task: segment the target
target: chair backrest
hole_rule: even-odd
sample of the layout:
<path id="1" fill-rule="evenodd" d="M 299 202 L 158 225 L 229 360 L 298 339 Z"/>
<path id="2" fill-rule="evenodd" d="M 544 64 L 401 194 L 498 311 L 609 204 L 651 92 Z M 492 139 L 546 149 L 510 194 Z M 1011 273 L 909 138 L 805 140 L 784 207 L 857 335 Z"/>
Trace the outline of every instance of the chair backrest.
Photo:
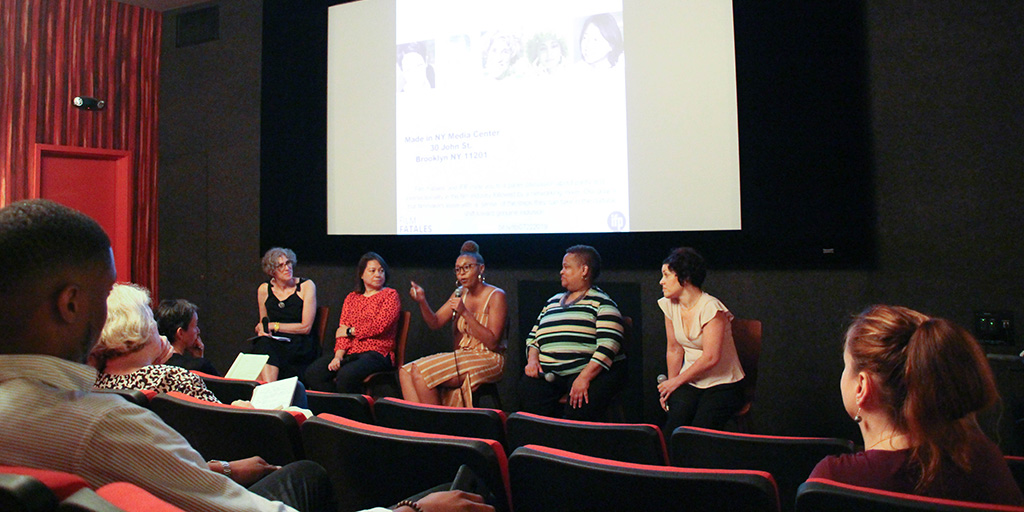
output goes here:
<path id="1" fill-rule="evenodd" d="M 181 434 L 205 459 L 236 460 L 258 455 L 271 464 L 282 465 L 305 458 L 299 427 L 302 414 L 277 410 L 251 409 L 202 401 L 177 392 L 156 395 L 150 402 L 150 408 L 166 423 Z"/>
<path id="2" fill-rule="evenodd" d="M 778 498 L 772 476 L 762 471 L 736 470 L 704 470 L 629 463 L 587 456 L 547 447 L 530 445 L 515 449 L 509 460 L 509 467 L 514 509 L 518 512 L 671 510 L 730 511 L 778 511 Z"/>
<path id="3" fill-rule="evenodd" d="M 539 445 L 602 458 L 634 463 L 656 465 L 667 465 L 668 461 L 664 436 L 659 427 L 648 424 L 603 423 L 580 421 L 546 417 L 524 412 L 515 412 L 507 418 L 508 446 L 510 451 L 525 445 Z"/>
<path id="4" fill-rule="evenodd" d="M 811 478 L 800 486 L 796 498 L 796 512 L 825 512 L 851 510 L 866 512 L 918 512 L 922 511 L 939 512 L 975 512 L 979 511 L 1024 512 L 1024 507 L 970 502 L 933 498 L 860 487 L 820 478 Z"/>
<path id="5" fill-rule="evenodd" d="M 396 368 L 405 364 L 405 355 L 410 325 L 411 315 L 410 311 L 401 311 L 397 323 L 395 356 L 396 354 Z"/>
<path id="6" fill-rule="evenodd" d="M 1018 456 L 1010 456 L 1008 455 L 1004 457 L 1010 470 L 1012 475 L 1018 486 L 1024 494 L 1024 457 Z"/>
<path id="7" fill-rule="evenodd" d="M 364 423 L 375 423 L 373 411 L 375 402 L 373 398 L 362 394 L 336 393 L 307 390 L 308 409 L 315 415 L 325 413 L 332 414 Z"/>
<path id="8" fill-rule="evenodd" d="M 385 427 L 431 433 L 496 440 L 504 447 L 506 443 L 505 413 L 494 409 L 450 407 L 415 403 L 395 398 L 383 398 L 376 401 L 374 409 L 378 425 Z"/>
<path id="9" fill-rule="evenodd" d="M 334 486 L 341 510 L 364 509 L 386 503 L 395 503 L 410 496 L 452 481 L 461 465 L 465 464 L 483 480 L 496 500 L 492 503 L 498 511 L 509 511 L 508 470 L 506 455 L 498 441 L 408 431 L 365 424 L 328 414 L 322 414 L 306 421 L 302 427 L 302 436 L 311 460 L 320 464 L 327 470 Z"/>
<path id="10" fill-rule="evenodd" d="M 93 389 L 94 392 L 119 395 L 126 400 L 142 407 L 148 407 L 151 396 L 155 396 L 156 393 L 150 390 L 124 389 Z"/>
<path id="11" fill-rule="evenodd" d="M 766 471 L 773 475 L 778 485 L 782 510 L 792 510 L 797 488 L 807 477 L 818 462 L 826 456 L 853 452 L 854 446 L 852 441 L 837 438 L 768 436 L 726 432 L 694 427 L 679 427 L 670 435 L 671 464 L 680 467 L 730 469 L 748 469 Z"/>
<path id="12" fill-rule="evenodd" d="M 236 400 L 243 400 L 248 401 L 252 399 L 254 389 L 261 384 L 259 381 L 228 378 L 215 376 L 194 370 L 191 370 L 192 373 L 199 376 L 203 379 L 205 385 L 220 401 L 226 404 L 230 404 Z"/>
<path id="13" fill-rule="evenodd" d="M 329 306 L 318 306 L 315 316 L 311 332 L 316 338 L 317 346 L 321 346 L 322 353 L 333 353 L 334 345 L 334 339 L 325 339 L 326 329 L 330 311 Z"/>
<path id="14" fill-rule="evenodd" d="M 762 322 L 758 320 L 734 318 L 731 324 L 733 337 L 740 362 L 745 374 L 741 386 L 744 393 L 745 403 L 737 417 L 749 418 L 749 411 L 755 397 L 759 362 L 762 345 Z M 738 419 L 742 431 L 749 431 L 748 421 Z"/>
<path id="15" fill-rule="evenodd" d="M 90 488 L 88 484 L 83 478 L 73 474 L 59 471 L 17 466 L 0 466 L 0 510 L 22 510 L 27 512 L 57 510 L 58 503 L 70 497 L 81 490 Z"/>

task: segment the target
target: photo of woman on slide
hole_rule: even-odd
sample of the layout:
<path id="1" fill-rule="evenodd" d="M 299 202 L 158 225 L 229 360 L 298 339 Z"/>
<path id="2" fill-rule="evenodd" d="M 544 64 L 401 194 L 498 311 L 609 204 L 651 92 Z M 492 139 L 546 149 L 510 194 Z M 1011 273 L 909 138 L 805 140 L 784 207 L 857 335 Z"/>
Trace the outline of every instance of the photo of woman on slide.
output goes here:
<path id="1" fill-rule="evenodd" d="M 435 87 L 435 81 L 432 52 L 428 50 L 427 41 L 399 45 L 397 51 L 397 92 L 431 89 Z"/>
<path id="2" fill-rule="evenodd" d="M 567 59 L 567 46 L 563 39 L 553 32 L 539 32 L 534 35 L 527 44 L 527 55 L 535 72 L 540 75 L 552 74 L 565 66 Z"/>
<path id="3" fill-rule="evenodd" d="M 520 62 L 522 55 L 522 45 L 520 39 L 517 35 L 500 31 L 495 31 L 485 35 L 487 42 L 482 55 L 482 64 L 484 76 L 496 80 L 502 80 L 520 74 L 521 66 Z"/>
<path id="4" fill-rule="evenodd" d="M 584 21 L 579 40 L 581 60 L 591 67 L 597 69 L 607 69 L 616 67 L 622 63 L 622 56 L 624 49 L 622 32 L 614 16 L 608 12 L 591 16 Z"/>

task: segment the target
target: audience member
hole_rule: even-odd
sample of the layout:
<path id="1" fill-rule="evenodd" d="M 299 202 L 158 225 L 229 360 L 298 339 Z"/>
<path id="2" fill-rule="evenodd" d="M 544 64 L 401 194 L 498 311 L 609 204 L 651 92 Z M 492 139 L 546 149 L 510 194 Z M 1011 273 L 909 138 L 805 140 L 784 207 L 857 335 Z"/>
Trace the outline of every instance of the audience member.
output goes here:
<path id="1" fill-rule="evenodd" d="M 310 461 L 301 461 L 279 468 L 257 457 L 227 462 L 205 460 L 153 413 L 116 396 L 89 392 L 96 377 L 96 370 L 80 363 L 106 323 L 107 298 L 117 277 L 109 238 L 95 221 L 78 212 L 46 200 L 20 201 L 0 210 L 0 263 L 6 271 L 0 274 L 0 464 L 63 471 L 79 475 L 95 487 L 120 481 L 132 483 L 184 510 L 239 511 L 333 511 L 337 508 L 325 469 Z M 433 511 L 493 511 L 476 495 L 456 491 L 430 494 L 418 502 L 423 509 Z"/>
<path id="2" fill-rule="evenodd" d="M 608 295 L 593 284 L 600 274 L 602 260 L 593 246 L 575 245 L 567 249 L 562 261 L 561 285 L 567 290 L 550 298 L 540 313 L 536 323 L 525 340 L 528 362 L 520 386 L 523 411 L 554 417 L 559 409 L 559 399 L 569 392 L 563 414 L 565 418 L 592 421 L 600 418 L 613 395 L 624 386 L 626 375 L 625 355 L 621 351 L 624 330 L 621 315 L 616 304 Z"/>
<path id="3" fill-rule="evenodd" d="M 983 434 L 976 421 L 976 413 L 998 402 L 998 396 L 992 372 L 978 343 L 966 330 L 945 319 L 931 317 L 905 307 L 876 305 L 858 315 L 847 331 L 844 344 L 844 370 L 839 384 L 846 412 L 858 423 L 866 450 L 855 454 L 825 457 L 809 475 L 854 485 L 939 498 L 1024 506 L 1024 499 L 998 447 Z"/>
<path id="4" fill-rule="evenodd" d="M 424 289 L 415 282 L 411 282 L 410 296 L 417 302 L 423 319 L 431 329 L 437 330 L 454 318 L 454 351 L 424 357 L 403 366 L 399 373 L 403 396 L 408 401 L 462 407 L 473 407 L 472 394 L 481 384 L 499 381 L 503 375 L 505 346 L 503 338 L 507 313 L 506 297 L 503 290 L 485 282 L 484 276 L 485 264 L 478 245 L 472 241 L 466 241 L 454 265 L 458 288 L 436 312 L 428 305 Z"/>
<path id="5" fill-rule="evenodd" d="M 6 270 L 0 276 L 0 463 L 75 473 L 96 487 L 120 480 L 136 484 L 171 504 L 187 510 L 292 510 L 275 499 L 302 510 L 333 510 L 333 498 L 327 473 L 315 463 L 304 461 L 279 469 L 256 457 L 223 463 L 204 461 L 179 434 L 165 425 L 155 414 L 116 396 L 88 392 L 96 381 L 97 371 L 80 363 L 106 323 L 107 299 L 116 278 L 110 241 L 98 224 L 80 213 L 44 199 L 18 202 L 0 210 L 0 262 Z"/>
<path id="6" fill-rule="evenodd" d="M 311 332 L 317 310 L 316 287 L 312 280 L 295 277 L 293 271 L 297 260 L 294 252 L 285 248 L 275 247 L 268 250 L 262 258 L 262 268 L 270 278 L 258 287 L 258 305 L 260 320 L 255 327 L 256 337 L 252 343 L 252 352 L 269 355 L 269 360 L 260 375 L 260 380 L 270 382 L 294 376 L 301 376 L 307 367 L 318 355 L 319 347 Z"/>
<path id="7" fill-rule="evenodd" d="M 392 288 L 385 287 L 389 270 L 384 258 L 373 252 L 368 252 L 361 257 L 357 266 L 355 290 L 347 295 L 342 308 L 333 352 L 324 355 L 308 368 L 304 378 L 311 389 L 319 391 L 349 393 L 363 393 L 363 379 L 373 373 L 393 369 L 395 364 L 395 341 L 400 305 L 399 293 Z"/>
<path id="8" fill-rule="evenodd" d="M 731 328 L 733 316 L 721 301 L 703 291 L 701 287 L 706 276 L 705 262 L 702 256 L 690 247 L 675 248 L 663 262 L 661 284 L 663 296 L 657 303 L 664 313 L 667 344 L 666 359 L 669 379 L 658 384 L 661 405 L 669 412 L 664 432 L 668 434 L 681 425 L 720 429 L 744 404 L 744 395 L 739 383 L 744 374 L 736 349 Z"/>
<path id="9" fill-rule="evenodd" d="M 184 299 L 164 300 L 160 302 L 155 312 L 159 333 L 167 338 L 174 352 L 165 364 L 176 366 L 205 373 L 209 375 L 217 376 L 221 375 L 209 360 L 205 358 L 205 345 L 200 336 L 200 329 L 198 323 L 198 306 Z"/>
<path id="10" fill-rule="evenodd" d="M 107 318 L 99 338 L 88 355 L 88 362 L 100 372 L 94 386 L 105 389 L 147 389 L 162 393 L 176 391 L 207 401 L 219 403 L 217 397 L 207 389 L 202 379 L 184 368 L 163 364 L 170 356 L 172 349 L 166 338 L 159 335 L 156 322 L 149 305 L 151 300 L 148 291 L 134 284 L 114 284 L 107 300 Z"/>

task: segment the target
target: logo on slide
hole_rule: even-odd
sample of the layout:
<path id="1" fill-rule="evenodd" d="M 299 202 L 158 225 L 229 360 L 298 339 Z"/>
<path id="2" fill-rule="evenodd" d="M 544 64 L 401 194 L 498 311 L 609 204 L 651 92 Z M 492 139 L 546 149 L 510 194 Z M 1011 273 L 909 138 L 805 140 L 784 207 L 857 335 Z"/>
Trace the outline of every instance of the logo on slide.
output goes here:
<path id="1" fill-rule="evenodd" d="M 607 220 L 608 226 L 611 231 L 621 231 L 625 228 L 626 222 L 626 217 L 620 212 L 617 211 L 610 213 Z"/>

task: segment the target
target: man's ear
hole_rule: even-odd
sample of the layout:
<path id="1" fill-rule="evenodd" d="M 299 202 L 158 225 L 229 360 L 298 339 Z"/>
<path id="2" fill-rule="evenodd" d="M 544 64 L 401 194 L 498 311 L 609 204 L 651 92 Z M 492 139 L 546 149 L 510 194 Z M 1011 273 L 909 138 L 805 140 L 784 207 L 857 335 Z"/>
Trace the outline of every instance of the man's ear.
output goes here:
<path id="1" fill-rule="evenodd" d="M 82 311 L 82 306 L 80 302 L 82 299 L 82 292 L 80 288 L 77 284 L 68 284 L 57 293 L 57 313 L 61 320 L 68 323 L 74 323 Z"/>

